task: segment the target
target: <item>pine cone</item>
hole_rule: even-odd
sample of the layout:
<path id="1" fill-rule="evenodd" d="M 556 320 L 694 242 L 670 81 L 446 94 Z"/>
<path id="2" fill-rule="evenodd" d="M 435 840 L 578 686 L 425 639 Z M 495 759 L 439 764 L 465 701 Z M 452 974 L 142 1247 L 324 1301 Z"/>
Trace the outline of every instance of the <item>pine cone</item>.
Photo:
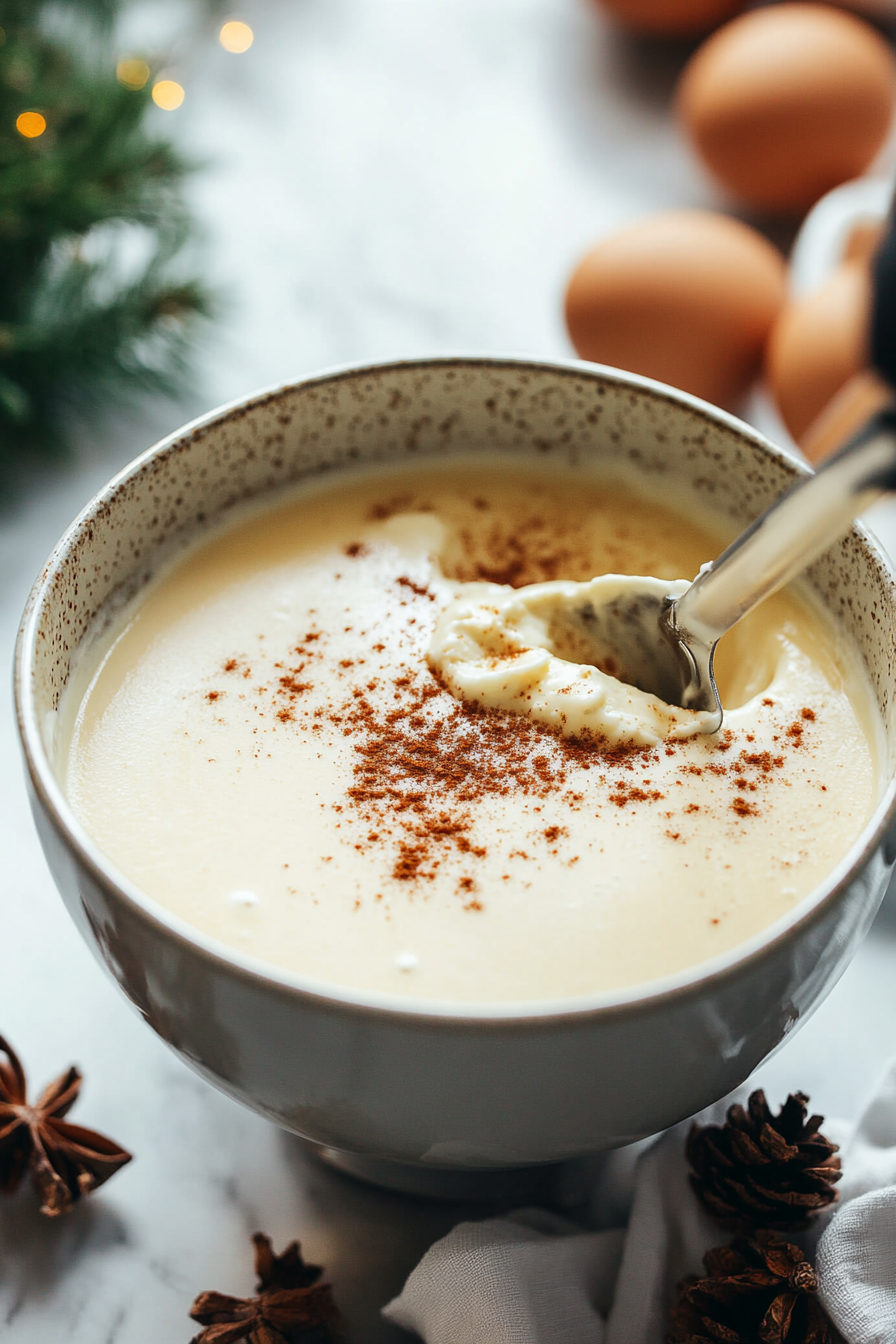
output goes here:
<path id="1" fill-rule="evenodd" d="M 667 1344 L 835 1344 L 839 1337 L 816 1297 L 817 1283 L 815 1272 L 799 1248 L 761 1231 L 751 1240 L 738 1238 L 732 1246 L 710 1250 L 704 1258 L 707 1278 L 691 1277 L 679 1285 L 679 1296 L 671 1314 L 672 1331 L 667 1337 Z"/>
<path id="2" fill-rule="evenodd" d="M 838 1198 L 834 1185 L 841 1176 L 838 1147 L 819 1132 L 824 1117 L 816 1116 L 806 1119 L 808 1098 L 802 1093 L 791 1094 L 777 1116 L 773 1116 L 760 1089 L 750 1096 L 746 1110 L 740 1105 L 730 1106 L 724 1126 L 692 1127 L 685 1150 L 692 1170 L 691 1185 L 705 1208 L 722 1226 L 747 1231 L 756 1228 L 784 1231 L 806 1227 L 812 1215 Z"/>

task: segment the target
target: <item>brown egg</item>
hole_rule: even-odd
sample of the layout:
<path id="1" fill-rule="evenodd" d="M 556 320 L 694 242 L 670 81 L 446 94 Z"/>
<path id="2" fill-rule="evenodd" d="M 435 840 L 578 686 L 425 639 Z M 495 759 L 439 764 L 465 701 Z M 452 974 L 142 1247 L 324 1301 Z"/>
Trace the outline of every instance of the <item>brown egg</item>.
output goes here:
<path id="1" fill-rule="evenodd" d="M 893 389 L 871 369 L 856 374 L 845 383 L 810 425 L 799 441 L 800 448 L 811 462 L 818 463 L 840 448 L 872 415 L 893 401 Z"/>
<path id="2" fill-rule="evenodd" d="M 820 4 L 785 3 L 738 16 L 710 37 L 691 58 L 681 77 L 677 97 L 678 115 L 702 159 L 723 185 L 752 207 L 787 214 L 802 213 L 829 189 L 864 172 L 884 142 L 892 118 L 896 93 L 896 62 L 888 44 L 876 30 L 858 17 Z"/>
<path id="3" fill-rule="evenodd" d="M 853 262 L 841 265 L 822 286 L 786 306 L 776 321 L 769 340 L 765 364 L 768 382 L 785 424 L 797 442 L 842 385 L 868 364 L 867 336 L 871 300 L 870 279 L 866 263 Z"/>
<path id="4" fill-rule="evenodd" d="M 599 7 L 609 12 L 624 25 L 642 33 L 660 36 L 682 36 L 704 33 L 743 9 L 743 0 L 597 0 Z"/>
<path id="5" fill-rule="evenodd" d="M 758 372 L 766 339 L 785 297 L 785 269 L 782 255 L 756 231 L 726 216 L 700 211 L 671 211 L 643 219 L 603 240 L 583 258 L 571 277 L 566 294 L 566 320 L 572 343 L 582 358 L 623 368 L 676 386 L 722 406 L 736 407 Z"/>

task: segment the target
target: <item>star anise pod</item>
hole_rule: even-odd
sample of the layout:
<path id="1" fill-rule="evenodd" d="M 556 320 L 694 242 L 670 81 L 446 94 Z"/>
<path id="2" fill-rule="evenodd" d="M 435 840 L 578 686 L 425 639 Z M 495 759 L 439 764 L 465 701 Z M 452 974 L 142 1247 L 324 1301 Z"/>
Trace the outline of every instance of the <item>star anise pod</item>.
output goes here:
<path id="1" fill-rule="evenodd" d="M 329 1344 L 338 1339 L 339 1317 L 329 1285 L 317 1283 L 323 1269 L 303 1262 L 298 1242 L 292 1242 L 280 1256 L 273 1254 L 271 1240 L 258 1232 L 252 1237 L 255 1248 L 255 1268 L 258 1279 L 255 1298 L 238 1298 L 215 1292 L 202 1292 L 190 1308 L 190 1317 L 206 1327 L 194 1337 L 192 1344 L 233 1344 L 244 1340 L 251 1344 Z"/>
<path id="2" fill-rule="evenodd" d="M 840 1339 L 817 1299 L 816 1273 L 799 1248 L 762 1231 L 752 1239 L 737 1238 L 731 1247 L 722 1247 L 709 1251 L 704 1258 L 707 1278 L 691 1277 L 679 1285 L 679 1296 L 671 1314 L 672 1329 L 666 1344 L 833 1344 Z"/>
<path id="3" fill-rule="evenodd" d="M 131 1155 L 108 1138 L 92 1130 L 69 1123 L 63 1118 L 77 1100 L 82 1080 L 80 1072 L 73 1066 L 47 1087 L 34 1104 L 28 1104 L 25 1072 L 19 1058 L 6 1040 L 0 1035 L 0 1052 L 7 1060 L 0 1059 L 0 1192 L 11 1193 L 17 1189 L 28 1170 L 41 1198 L 41 1213 L 56 1216 L 69 1210 L 76 1201 L 104 1183 L 131 1159 Z"/>
<path id="4" fill-rule="evenodd" d="M 692 1127 L 685 1150 L 692 1169 L 691 1184 L 704 1207 L 722 1225 L 736 1230 L 765 1229 L 783 1231 L 805 1227 L 812 1215 L 838 1199 L 834 1186 L 841 1176 L 838 1147 L 819 1132 L 824 1117 L 814 1115 L 806 1120 L 808 1097 L 801 1093 L 791 1094 L 777 1116 L 773 1116 L 761 1089 L 751 1094 L 747 1106 L 731 1105 L 724 1126 Z"/>

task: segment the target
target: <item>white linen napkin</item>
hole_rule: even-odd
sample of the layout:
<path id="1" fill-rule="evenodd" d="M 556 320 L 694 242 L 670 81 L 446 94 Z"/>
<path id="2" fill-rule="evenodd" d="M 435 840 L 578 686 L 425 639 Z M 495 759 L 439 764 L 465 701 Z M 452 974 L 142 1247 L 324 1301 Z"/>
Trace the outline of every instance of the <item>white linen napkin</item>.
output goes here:
<path id="1" fill-rule="evenodd" d="M 848 1344 L 893 1344 L 896 1339 L 896 1061 L 892 1061 L 851 1134 L 844 1141 L 831 1134 L 840 1144 L 844 1175 L 840 1185 L 840 1200 L 819 1241 L 816 1261 L 821 1301 Z"/>
<path id="2" fill-rule="evenodd" d="M 435 1344 L 663 1344 L 676 1285 L 687 1273 L 703 1274 L 702 1254 L 731 1239 L 704 1212 L 690 1188 L 684 1146 L 691 1124 L 722 1123 L 729 1104 L 747 1099 L 744 1088 L 642 1147 L 634 1169 L 628 1150 L 610 1156 L 593 1194 L 593 1222 L 601 1224 L 608 1189 L 620 1207 L 620 1187 L 632 1176 L 628 1227 L 589 1232 L 552 1213 L 531 1208 L 500 1218 L 461 1223 L 430 1249 L 410 1275 L 401 1294 L 384 1308 L 385 1318 Z M 820 1299 L 848 1344 L 893 1344 L 896 1339 L 896 1061 L 892 1061 L 855 1127 L 828 1120 L 823 1131 L 841 1146 L 844 1173 L 837 1206 L 816 1218 L 810 1231 L 787 1237 L 816 1255 Z"/>
<path id="3" fill-rule="evenodd" d="M 429 1250 L 410 1277 L 400 1297 L 384 1309 L 391 1321 L 421 1334 L 428 1344 L 511 1344 L 548 1339 L 571 1344 L 602 1344 L 605 1338 L 602 1317 L 608 1311 L 625 1235 L 623 1230 L 588 1233 L 552 1213 L 530 1208 L 504 1218 L 462 1223 Z"/>

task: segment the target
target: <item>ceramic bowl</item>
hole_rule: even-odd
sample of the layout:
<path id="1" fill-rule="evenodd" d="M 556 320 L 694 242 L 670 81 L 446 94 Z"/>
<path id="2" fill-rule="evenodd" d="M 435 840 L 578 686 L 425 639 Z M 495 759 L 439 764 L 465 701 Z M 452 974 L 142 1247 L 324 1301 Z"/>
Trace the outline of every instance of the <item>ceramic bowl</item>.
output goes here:
<path id="1" fill-rule="evenodd" d="M 306 476 L 350 471 L 354 465 L 450 457 L 454 452 L 497 454 L 512 469 L 521 460 L 625 467 L 713 513 L 734 535 L 807 469 L 730 415 L 649 380 L 596 366 L 482 358 L 447 358 L 337 371 L 265 393 L 202 418 L 141 455 L 92 500 L 60 541 L 32 590 L 21 628 L 15 673 L 18 716 L 36 822 L 54 878 L 83 937 L 151 1027 L 211 1083 L 282 1126 L 332 1151 L 344 1165 L 405 1188 L 433 1189 L 442 1173 L 495 1172 L 589 1155 L 658 1131 L 729 1092 L 811 1013 L 847 966 L 878 908 L 895 857 L 887 836 L 893 809 L 896 715 L 891 696 L 896 631 L 896 588 L 892 571 L 874 541 L 858 527 L 813 566 L 808 579 L 865 658 L 885 728 L 882 798 L 863 834 L 830 878 L 784 918 L 727 955 L 657 983 L 578 999 L 499 1005 L 451 1005 L 344 991 L 252 961 L 168 913 L 116 871 L 73 817 L 53 769 L 56 708 L 79 647 L 98 620 L 141 587 L 171 549 L 221 523 L 248 498 L 274 497 Z"/>

